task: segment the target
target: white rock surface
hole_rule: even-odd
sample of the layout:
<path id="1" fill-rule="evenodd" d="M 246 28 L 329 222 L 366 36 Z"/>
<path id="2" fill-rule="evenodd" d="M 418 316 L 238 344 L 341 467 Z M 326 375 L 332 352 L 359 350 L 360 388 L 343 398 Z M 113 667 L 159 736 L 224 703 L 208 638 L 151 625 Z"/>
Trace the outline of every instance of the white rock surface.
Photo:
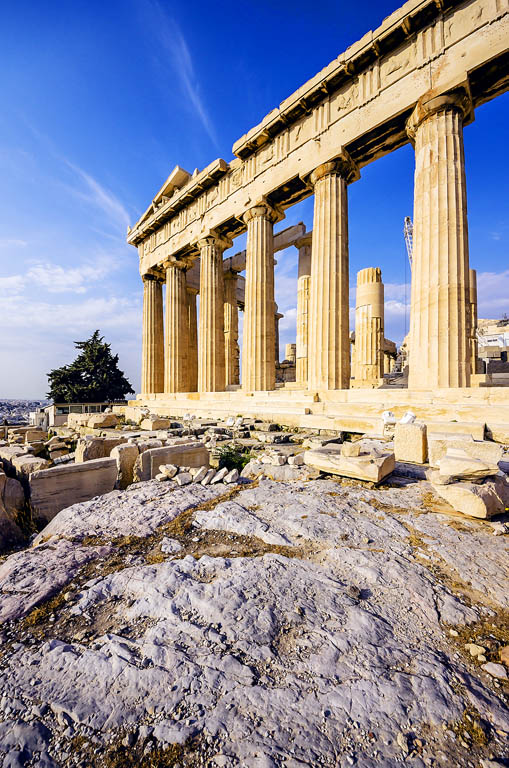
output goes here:
<path id="1" fill-rule="evenodd" d="M 23 748 L 36 765 L 71 766 L 76 755 L 71 753 L 73 733 L 90 743 L 90 754 L 126 740 L 141 746 L 151 733 L 159 744 L 182 744 L 194 736 L 202 766 L 297 768 L 301 766 L 391 768 L 401 765 L 468 768 L 493 755 L 505 757 L 504 733 L 509 731 L 509 718 L 502 690 L 449 630 L 453 624 L 460 630 L 481 619 L 496 621 L 494 611 L 508 606 L 507 537 L 493 537 L 490 526 L 468 521 L 460 526 L 448 525 L 450 518 L 429 511 L 428 484 L 375 491 L 327 480 L 283 484 L 262 479 L 257 487 L 241 487 L 233 498 L 199 508 L 224 492 L 226 487 L 194 484 L 169 492 L 166 485 L 148 481 L 60 512 L 45 531 L 53 537 L 44 545 L 9 556 L 0 566 L 0 588 L 10 601 L 12 617 L 18 603 L 26 611 L 50 580 L 53 594 L 65 588 L 66 596 L 44 628 L 44 642 L 31 642 L 30 631 L 14 621 L 4 626 L 8 641 L 0 661 L 0 756 Z M 487 746 L 463 743 L 453 732 L 468 710 L 486 724 Z M 92 533 L 108 540 L 134 536 L 133 553 L 107 567 L 114 548 L 84 546 L 79 540 Z M 193 506 L 192 527 L 184 541 L 162 526 Z M 80 562 L 96 557 L 95 572 L 80 583 Z M 139 537 L 161 536 L 145 555 Z M 162 563 L 147 557 L 154 550 L 168 556 Z M 186 555 L 187 546 L 202 548 Z"/>

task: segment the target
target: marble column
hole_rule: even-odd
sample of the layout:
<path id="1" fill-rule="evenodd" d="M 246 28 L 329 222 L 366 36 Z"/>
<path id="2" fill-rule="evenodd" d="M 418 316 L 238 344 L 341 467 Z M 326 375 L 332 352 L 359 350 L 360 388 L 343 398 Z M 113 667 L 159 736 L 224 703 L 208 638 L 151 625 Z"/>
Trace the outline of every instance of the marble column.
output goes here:
<path id="1" fill-rule="evenodd" d="M 166 346 L 164 391 L 168 393 L 183 392 L 187 391 L 189 379 L 188 372 L 188 354 L 189 344 L 188 321 L 188 309 L 185 270 L 188 266 L 186 262 L 176 259 L 168 259 L 164 264 L 166 272 Z"/>
<path id="2" fill-rule="evenodd" d="M 312 233 L 307 233 L 294 244 L 298 249 L 298 278 L 297 301 L 296 334 L 296 382 L 306 389 L 308 382 L 308 336 L 309 302 L 311 274 L 311 253 Z"/>
<path id="3" fill-rule="evenodd" d="M 348 388 L 350 384 L 349 294 L 348 220 L 347 203 L 347 183 L 359 177 L 358 170 L 346 152 L 338 160 L 319 166 L 311 175 L 310 180 L 315 192 L 311 266 L 308 353 L 308 388 L 315 390 L 331 390 Z"/>
<path id="4" fill-rule="evenodd" d="M 198 370 L 198 392 L 224 391 L 226 379 L 225 368 L 224 319 L 224 294 L 223 251 L 230 244 L 213 234 L 211 234 L 197 242 L 200 249 L 200 324 Z"/>
<path id="5" fill-rule="evenodd" d="M 478 348 L 477 329 L 478 323 L 477 300 L 477 277 L 476 270 L 472 269 L 469 269 L 469 290 L 470 312 L 470 345 L 471 367 L 471 374 L 477 374 L 478 358 Z"/>
<path id="6" fill-rule="evenodd" d="M 456 92 L 421 100 L 408 120 L 407 129 L 415 147 L 415 162 L 412 285 L 411 289 L 409 389 L 434 389 L 444 387 L 466 387 L 470 386 L 471 356 L 469 332 L 470 320 L 468 231 L 463 133 L 463 122 L 470 109 L 470 101 L 464 89 L 459 88 Z"/>
<path id="7" fill-rule="evenodd" d="M 242 386 L 245 391 L 272 390 L 275 386 L 275 344 L 273 223 L 282 217 L 264 201 L 245 212 L 244 217 L 247 229 L 245 301 L 243 336 Z"/>
<path id="8" fill-rule="evenodd" d="M 142 394 L 163 392 L 164 384 L 164 344 L 162 283 L 164 278 L 158 274 L 148 273 L 142 276 L 143 284 L 143 317 L 142 340 L 142 366 L 141 389 Z"/>
<path id="9" fill-rule="evenodd" d="M 353 376 L 357 385 L 378 386 L 384 373 L 384 356 L 383 352 L 384 336 L 384 290 L 380 268 L 369 267 L 359 271 L 357 275 L 356 307 L 355 316 L 355 366 L 353 372 Z"/>
<path id="10" fill-rule="evenodd" d="M 196 392 L 198 388 L 198 344 L 197 321 L 197 290 L 188 285 L 186 286 L 187 298 L 187 306 L 189 349 L 188 358 L 189 356 L 188 367 L 188 391 L 192 392 Z"/>
<path id="11" fill-rule="evenodd" d="M 231 270 L 224 274 L 224 334 L 225 356 L 225 383 L 226 387 L 239 384 L 240 377 L 239 362 L 240 353 L 238 340 L 239 328 L 237 298 L 237 290 L 238 274 Z"/>

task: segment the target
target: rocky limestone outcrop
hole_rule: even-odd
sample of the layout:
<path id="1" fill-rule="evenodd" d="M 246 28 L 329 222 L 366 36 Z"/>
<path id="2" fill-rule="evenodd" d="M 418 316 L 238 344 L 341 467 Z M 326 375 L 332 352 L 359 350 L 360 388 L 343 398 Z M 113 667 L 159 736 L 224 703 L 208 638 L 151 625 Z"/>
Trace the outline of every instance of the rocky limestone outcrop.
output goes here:
<path id="1" fill-rule="evenodd" d="M 170 764 L 234 767 L 358 765 L 367 768 L 476 766 L 490 756 L 506 758 L 509 721 L 504 680 L 491 673 L 506 666 L 499 650 L 507 644 L 506 612 L 509 608 L 507 536 L 493 536 L 489 525 L 462 519 L 461 524 L 433 511 L 429 483 L 375 491 L 331 480 L 295 481 L 287 484 L 265 480 L 243 486 L 193 484 L 169 490 L 167 482 L 147 481 L 62 510 L 40 534 L 34 548 L 12 555 L 0 565 L 0 591 L 2 595 L 0 746 L 5 765 L 31 764 L 50 767 Z M 485 652 L 474 656 L 466 646 L 475 644 Z"/>

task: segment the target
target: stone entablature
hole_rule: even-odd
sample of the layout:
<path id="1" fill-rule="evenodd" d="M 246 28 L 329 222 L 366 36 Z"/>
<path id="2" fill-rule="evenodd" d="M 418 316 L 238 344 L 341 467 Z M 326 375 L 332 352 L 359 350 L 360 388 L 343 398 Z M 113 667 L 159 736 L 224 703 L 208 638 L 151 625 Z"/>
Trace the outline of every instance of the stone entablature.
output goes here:
<path id="1" fill-rule="evenodd" d="M 219 235 L 233 237 L 246 230 L 243 214 L 263 197 L 270 204 L 284 208 L 313 193 L 307 179 L 317 166 L 334 159 L 346 149 L 358 168 L 408 142 L 406 120 L 420 97 L 431 90 L 440 95 L 459 82 L 469 82 L 472 109 L 506 89 L 508 64 L 509 0 L 411 0 L 385 20 L 377 30 L 370 32 L 304 85 L 233 146 L 233 150 L 238 156 L 229 164 L 219 158 L 192 178 L 181 169 L 175 170 L 144 215 L 128 234 L 128 241 L 139 248 L 141 274 L 159 263 L 170 254 L 197 253 L 196 243 L 204 231 L 215 230 Z"/>

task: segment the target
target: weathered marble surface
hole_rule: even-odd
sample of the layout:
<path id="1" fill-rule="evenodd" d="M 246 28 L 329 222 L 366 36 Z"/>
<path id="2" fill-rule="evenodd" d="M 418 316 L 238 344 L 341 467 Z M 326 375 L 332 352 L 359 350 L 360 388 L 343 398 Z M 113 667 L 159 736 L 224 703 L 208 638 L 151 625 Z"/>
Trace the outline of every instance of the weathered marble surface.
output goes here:
<path id="1" fill-rule="evenodd" d="M 459 632 L 473 632 L 480 618 L 496 621 L 495 612 L 508 604 L 507 536 L 493 536 L 489 524 L 461 520 L 429 512 L 428 484 L 376 491 L 325 480 L 286 484 L 265 480 L 227 495 L 228 487 L 192 485 L 169 491 L 167 484 L 149 482 L 62 511 L 43 532 L 49 542 L 10 557 L 0 567 L 0 588 L 28 606 L 51 571 L 66 597 L 39 631 L 17 620 L 4 623 L 0 664 L 0 766 L 21 765 L 23 753 L 42 766 L 103 765 L 93 749 L 110 750 L 112 743 L 146 750 L 151 738 L 159 745 L 182 744 L 195 737 L 201 766 L 355 766 L 393 768 L 401 763 L 416 766 L 478 766 L 480 758 L 507 756 L 508 713 L 502 690 L 448 631 L 452 623 Z M 85 546 L 84 536 L 92 534 L 105 540 L 133 536 L 133 546 L 111 570 L 107 547 Z M 466 711 L 484 723 L 488 745 L 461 743 L 458 729 Z M 187 508 L 200 507 L 188 532 L 157 530 Z M 86 583 L 79 582 L 79 564 L 87 558 L 98 557 Z M 85 757 L 72 752 L 74 736 L 81 736 L 90 747 Z M 151 550 L 140 548 L 139 539 L 151 537 Z M 450 569 L 455 586 L 441 575 Z"/>

